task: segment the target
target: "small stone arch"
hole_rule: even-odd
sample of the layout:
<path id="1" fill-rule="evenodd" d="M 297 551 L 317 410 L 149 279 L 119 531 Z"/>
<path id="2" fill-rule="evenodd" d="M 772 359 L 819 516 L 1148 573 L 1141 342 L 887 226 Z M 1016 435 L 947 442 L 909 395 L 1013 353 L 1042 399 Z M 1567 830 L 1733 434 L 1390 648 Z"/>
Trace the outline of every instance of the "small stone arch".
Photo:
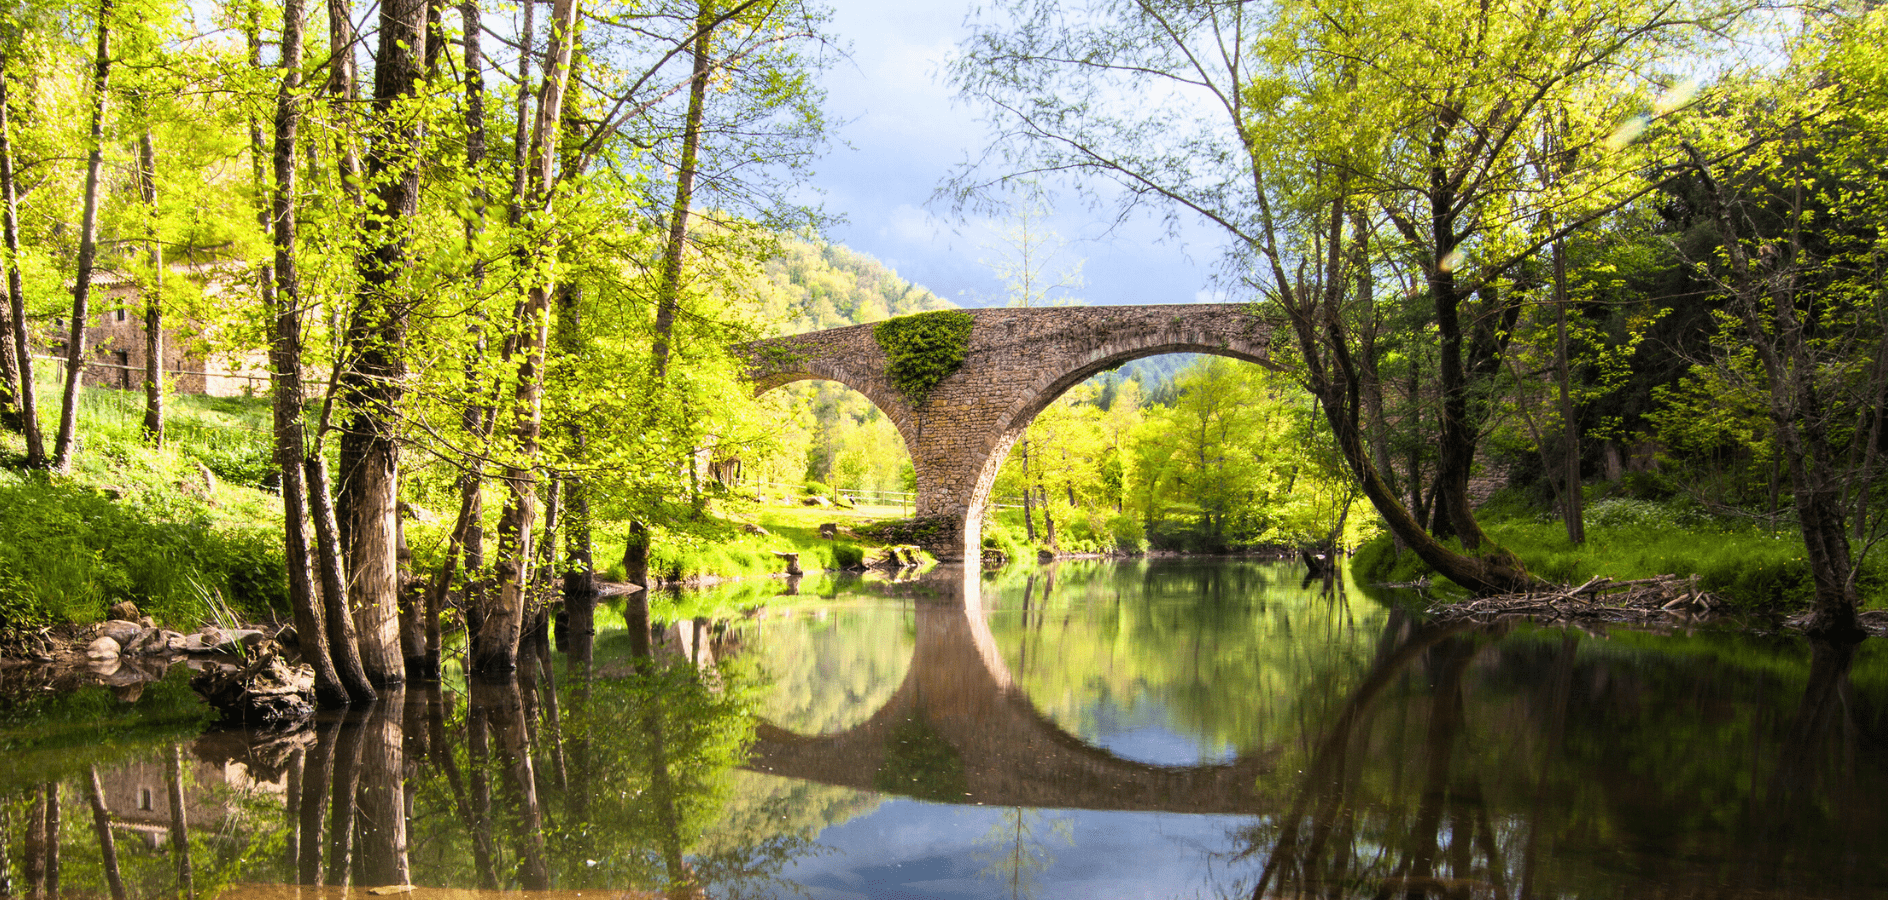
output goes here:
<path id="1" fill-rule="evenodd" d="M 792 368 L 775 371 L 753 379 L 754 396 L 758 397 L 774 389 L 799 381 L 820 380 L 835 382 L 862 395 L 893 423 L 904 442 L 908 455 L 915 456 L 920 432 L 913 410 L 900 394 L 881 375 L 861 373 L 833 359 L 809 359 Z"/>

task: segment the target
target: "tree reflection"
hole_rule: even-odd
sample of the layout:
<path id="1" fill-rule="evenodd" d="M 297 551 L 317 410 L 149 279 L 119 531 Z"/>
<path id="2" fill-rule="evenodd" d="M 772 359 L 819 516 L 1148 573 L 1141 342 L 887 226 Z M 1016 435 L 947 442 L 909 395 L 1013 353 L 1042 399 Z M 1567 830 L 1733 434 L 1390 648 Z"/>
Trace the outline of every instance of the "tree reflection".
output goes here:
<path id="1" fill-rule="evenodd" d="M 1406 622 L 1387 629 L 1372 669 L 1308 738 L 1287 811 L 1243 830 L 1244 857 L 1263 860 L 1257 876 L 1240 894 L 1261 897 L 1390 898 L 1735 897 L 1847 897 L 1879 885 L 1885 870 L 1866 849 L 1884 825 L 1878 805 L 1861 801 L 1883 785 L 1881 765 L 1863 765 L 1862 747 L 1880 743 L 1880 718 L 1850 688 L 1855 645 L 1811 644 L 1807 676 L 1793 701 L 1774 681 L 1731 687 L 1706 682 L 1668 656 L 1642 654 L 1564 634 L 1502 639 L 1495 633 Z"/>
<path id="2" fill-rule="evenodd" d="M 1073 822 L 1064 815 L 1047 820 L 1040 810 L 1011 807 L 1003 810 L 999 819 L 977 842 L 976 860 L 984 864 L 979 875 L 1000 884 L 1008 897 L 1014 900 L 1035 896 L 1040 889 L 1040 878 L 1055 861 L 1052 842 L 1073 847 Z"/>

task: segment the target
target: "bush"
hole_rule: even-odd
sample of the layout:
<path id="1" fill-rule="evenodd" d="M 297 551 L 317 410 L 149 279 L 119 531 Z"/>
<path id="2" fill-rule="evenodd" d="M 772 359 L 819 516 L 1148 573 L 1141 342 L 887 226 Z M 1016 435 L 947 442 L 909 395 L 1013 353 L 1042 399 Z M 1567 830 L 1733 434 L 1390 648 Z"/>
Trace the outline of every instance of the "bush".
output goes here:
<path id="1" fill-rule="evenodd" d="M 1115 549 L 1129 553 L 1141 553 L 1147 548 L 1147 541 L 1144 527 L 1140 518 L 1129 514 L 1116 514 L 1108 518 L 1105 526 Z"/>

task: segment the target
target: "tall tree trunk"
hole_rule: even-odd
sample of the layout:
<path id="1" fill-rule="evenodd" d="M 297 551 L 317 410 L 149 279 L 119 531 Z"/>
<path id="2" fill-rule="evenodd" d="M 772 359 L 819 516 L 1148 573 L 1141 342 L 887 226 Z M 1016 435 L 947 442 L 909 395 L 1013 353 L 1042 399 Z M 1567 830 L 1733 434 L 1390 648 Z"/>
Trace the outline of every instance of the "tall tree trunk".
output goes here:
<path id="1" fill-rule="evenodd" d="M 363 665 L 375 685 L 401 684 L 406 674 L 399 639 L 398 605 L 397 504 L 400 475 L 398 425 L 405 373 L 404 358 L 410 303 L 401 284 L 408 267 L 408 232 L 419 201 L 418 127 L 409 121 L 396 121 L 395 105 L 417 94 L 426 48 L 426 0 L 387 0 L 380 5 L 379 42 L 375 65 L 374 136 L 367 158 L 367 179 L 374 187 L 376 207 L 362 222 L 364 249 L 357 263 L 359 285 L 344 339 L 349 362 L 340 375 L 345 412 L 341 438 L 341 506 L 350 580 L 350 599 L 356 619 Z"/>
<path id="2" fill-rule="evenodd" d="M 358 84 L 355 46 L 357 39 L 352 20 L 349 0 L 328 0 L 329 44 L 331 50 L 327 88 L 334 113 L 337 175 L 357 208 L 364 205 L 362 170 L 358 149 L 355 109 L 358 99 Z"/>
<path id="3" fill-rule="evenodd" d="M 176 865 L 177 893 L 181 900 L 190 900 L 195 894 L 189 843 L 189 833 L 183 785 L 182 752 L 180 744 L 173 743 L 170 748 L 168 763 L 168 796 L 170 808 L 170 831 L 171 851 Z"/>
<path id="4" fill-rule="evenodd" d="M 1535 589 L 1541 585 L 1511 553 L 1489 542 L 1479 555 L 1468 555 L 1452 550 L 1418 524 L 1377 469 L 1365 441 L 1361 419 L 1363 381 L 1352 353 L 1341 310 L 1344 293 L 1342 238 L 1344 218 L 1341 203 L 1331 203 L 1328 258 L 1322 261 L 1318 287 L 1293 288 L 1302 281 L 1290 277 L 1271 237 L 1262 248 L 1304 360 L 1305 378 L 1333 431 L 1341 455 L 1357 480 L 1360 488 L 1392 531 L 1401 535 L 1418 556 L 1445 577 L 1479 595 Z M 1466 508 L 1466 468 L 1460 469 L 1457 503 Z M 1465 452 L 1472 456 L 1472 434 Z M 1440 488 L 1435 503 L 1443 504 Z"/>
<path id="5" fill-rule="evenodd" d="M 146 227 L 147 259 L 152 271 L 152 281 L 145 292 L 144 328 L 145 348 L 144 386 L 146 403 L 141 428 L 144 439 L 154 447 L 162 447 L 164 442 L 163 324 L 164 255 L 158 232 L 159 213 L 156 190 L 156 151 L 148 123 L 139 137 L 139 186 L 147 217 Z"/>
<path id="6" fill-rule="evenodd" d="M 1844 642 L 1862 637 L 1855 615 L 1861 600 L 1844 517 L 1841 467 L 1829 436 L 1831 410 L 1820 385 L 1820 362 L 1795 306 L 1799 301 L 1800 230 L 1792 230 L 1790 240 L 1764 244 L 1767 249 L 1754 260 L 1745 242 L 1759 238 L 1738 228 L 1731 211 L 1733 198 L 1695 149 L 1687 148 L 1713 207 L 1730 270 L 1731 306 L 1766 374 L 1769 417 L 1788 469 L 1798 520 L 1815 589 L 1815 608 L 1804 627 L 1811 635 Z M 1805 215 L 1799 187 L 1791 213 L 1799 223 Z"/>
<path id="7" fill-rule="evenodd" d="M 103 871 L 113 900 L 127 900 L 127 890 L 122 878 L 114 838 L 111 829 L 111 816 L 104 799 L 102 783 L 95 764 L 88 767 L 89 777 L 89 797 L 93 814 L 95 834 L 100 847 Z"/>
<path id="8" fill-rule="evenodd" d="M 19 388 L 16 398 L 20 416 L 20 427 L 26 443 L 26 465 L 30 468 L 43 468 L 46 464 L 44 444 L 37 411 L 37 392 L 34 378 L 22 280 L 19 262 L 20 247 L 17 198 L 10 127 L 9 91 L 11 79 L 8 55 L 0 48 L 0 213 L 3 217 L 7 288 L 8 332 L 4 337 L 15 359 Z"/>
<path id="9" fill-rule="evenodd" d="M 518 646 L 531 580 L 532 534 L 537 508 L 535 463 L 541 435 L 544 356 L 549 334 L 550 286 L 540 274 L 529 284 L 514 327 L 517 350 L 512 406 L 517 461 L 507 466 L 506 479 L 511 494 L 499 522 L 497 576 L 499 593 L 475 638 L 470 668 L 475 672 L 490 677 L 516 671 Z M 576 0 L 556 0 L 546 54 L 545 78 L 532 129 L 526 202 L 534 209 L 547 206 L 579 9 Z M 529 252 L 541 259 L 553 258 L 557 250 L 536 242 Z"/>
<path id="10" fill-rule="evenodd" d="M 668 233 L 660 266 L 653 346 L 653 380 L 655 389 L 660 390 L 666 375 L 670 356 L 674 321 L 679 310 L 683 256 L 687 239 L 694 181 L 697 173 L 699 143 L 707 90 L 712 71 L 711 46 L 713 11 L 708 2 L 697 2 L 696 33 L 691 46 L 691 76 L 688 107 L 685 115 L 682 150 L 677 169 L 676 194 L 670 211 Z"/>
<path id="11" fill-rule="evenodd" d="M 487 605 L 483 592 L 484 545 L 482 475 L 483 460 L 475 457 L 466 459 L 458 480 L 460 503 L 457 526 L 448 548 L 446 565 L 429 603 L 427 677 L 436 677 L 440 670 L 440 638 L 438 631 L 445 591 L 450 589 L 454 577 L 449 569 L 462 556 L 465 588 L 462 599 L 469 634 L 477 634 Z M 470 213 L 464 222 L 466 251 L 472 260 L 470 272 L 475 291 L 485 285 L 485 263 L 478 244 L 485 230 L 489 195 L 485 186 L 486 134 L 481 15 L 478 0 L 466 0 L 459 5 L 463 31 L 466 146 L 465 161 L 470 190 Z M 480 448 L 488 446 L 492 425 L 492 408 L 481 388 L 483 359 L 487 350 L 483 313 L 476 313 L 466 325 L 472 348 L 465 367 L 464 408 L 461 415 L 461 426 Z M 528 53 L 521 64 L 528 66 Z"/>
<path id="12" fill-rule="evenodd" d="M 317 702 L 328 707 L 347 705 L 350 693 L 336 666 L 323 610 L 318 604 L 309 536 L 309 519 L 304 462 L 307 456 L 302 375 L 302 300 L 299 280 L 295 152 L 300 115 L 295 95 L 300 87 L 304 27 L 302 0 L 284 0 L 280 61 L 281 75 L 275 105 L 271 159 L 273 180 L 263 224 L 273 243 L 273 263 L 265 271 L 264 298 L 271 319 L 270 358 L 274 458 L 281 475 L 288 583 L 300 655 L 315 670 Z M 258 188 L 267 184 L 260 171 L 261 141 L 259 129 L 251 136 L 255 145 Z M 260 36 L 252 29 L 252 60 L 260 63 Z"/>
<path id="13" fill-rule="evenodd" d="M 567 635 L 586 636 L 594 633 L 594 612 L 597 599 L 589 493 L 583 476 L 565 473 L 562 480 L 565 486 L 565 567 L 562 586 L 564 614 L 558 637 L 559 643 L 570 647 Z M 565 284 L 559 292 L 558 307 L 559 348 L 564 354 L 573 356 L 582 351 L 582 289 L 574 284 Z M 567 425 L 571 457 L 581 462 L 586 459 L 588 446 L 583 423 L 573 418 Z"/>
<path id="14" fill-rule="evenodd" d="M 97 251 L 97 214 L 100 172 L 102 167 L 103 133 L 109 89 L 112 0 L 99 0 L 96 31 L 97 39 L 93 75 L 86 179 L 84 188 L 80 239 L 67 350 L 67 360 L 59 431 L 56 439 L 51 468 L 62 473 L 70 470 L 75 449 L 78 390 L 85 366 L 86 354 L 85 331 L 89 314 L 89 298 Z"/>
<path id="15" fill-rule="evenodd" d="M 1572 374 L 1569 357 L 1568 320 L 1569 299 L 1564 240 L 1555 242 L 1552 249 L 1552 259 L 1557 321 L 1556 355 L 1559 415 L 1561 422 L 1561 451 L 1562 517 L 1569 541 L 1576 546 L 1584 543 L 1584 518 L 1581 470 L 1582 450 L 1577 408 L 1572 398 L 1571 385 Z"/>

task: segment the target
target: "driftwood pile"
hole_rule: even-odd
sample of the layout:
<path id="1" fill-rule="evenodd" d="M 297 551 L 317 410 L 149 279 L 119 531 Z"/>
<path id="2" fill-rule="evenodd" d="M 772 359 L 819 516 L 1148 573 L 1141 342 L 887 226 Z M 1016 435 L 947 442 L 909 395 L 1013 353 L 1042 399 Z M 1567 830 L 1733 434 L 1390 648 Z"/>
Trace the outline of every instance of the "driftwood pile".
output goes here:
<path id="1" fill-rule="evenodd" d="M 1567 621 L 1641 622 L 1674 620 L 1715 611 L 1725 606 L 1722 600 L 1698 587 L 1696 576 L 1663 575 L 1645 579 L 1618 582 L 1598 576 L 1579 586 L 1546 591 L 1511 594 L 1433 605 L 1428 612 L 1443 621 L 1488 620 L 1521 615 L 1548 622 Z"/>

